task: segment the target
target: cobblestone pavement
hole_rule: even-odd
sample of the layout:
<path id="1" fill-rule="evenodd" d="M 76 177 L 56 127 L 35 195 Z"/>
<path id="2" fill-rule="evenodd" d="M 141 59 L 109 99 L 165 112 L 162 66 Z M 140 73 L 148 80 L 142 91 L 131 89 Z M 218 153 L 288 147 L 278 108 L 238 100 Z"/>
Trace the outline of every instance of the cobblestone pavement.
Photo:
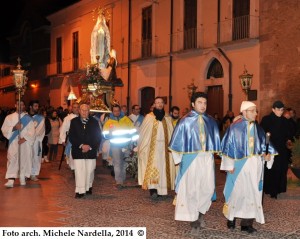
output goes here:
<path id="1" fill-rule="evenodd" d="M 287 193 L 281 194 L 276 201 L 267 195 L 264 198 L 265 225 L 254 223 L 254 227 L 259 231 L 251 235 L 241 231 L 239 226 L 233 231 L 229 231 L 226 226 L 226 220 L 222 213 L 223 198 L 222 193 L 225 178 L 225 174 L 219 171 L 219 164 L 216 162 L 217 182 L 217 200 L 212 205 L 205 217 L 206 227 L 200 231 L 197 236 L 190 235 L 190 226 L 188 222 L 174 221 L 174 208 L 172 204 L 174 193 L 164 199 L 155 201 L 151 200 L 147 191 L 142 190 L 134 179 L 128 177 L 126 187 L 120 191 L 113 186 L 114 181 L 110 174 L 109 169 L 102 166 L 99 159 L 98 161 L 93 189 L 93 195 L 87 196 L 83 199 L 75 199 L 73 175 L 64 161 L 61 170 L 58 170 L 59 164 L 59 158 L 55 162 L 42 164 L 40 180 L 36 182 L 28 181 L 26 186 L 19 186 L 18 179 L 13 189 L 7 189 L 3 186 L 5 182 L 6 158 L 6 151 L 3 144 L 0 144 L 0 210 L 0 227 L 18 227 L 22 226 L 43 227 L 147 227 L 147 239 L 155 239 L 168 238 L 172 239 L 187 238 L 282 238 L 290 239 L 300 238 L 300 181 L 294 178 L 289 184 Z"/>

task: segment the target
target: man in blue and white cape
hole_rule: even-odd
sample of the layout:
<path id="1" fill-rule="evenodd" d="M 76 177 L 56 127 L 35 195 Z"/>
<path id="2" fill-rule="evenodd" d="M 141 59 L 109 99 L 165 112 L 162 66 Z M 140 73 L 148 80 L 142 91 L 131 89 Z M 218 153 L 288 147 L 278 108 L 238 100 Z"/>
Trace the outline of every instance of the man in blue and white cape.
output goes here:
<path id="1" fill-rule="evenodd" d="M 225 202 L 223 209 L 224 216 L 228 219 L 227 223 L 227 227 L 232 230 L 235 228 L 235 222 L 236 218 L 241 218 L 241 231 L 252 233 L 257 231 L 253 226 L 254 219 L 259 223 L 265 223 L 262 205 L 263 181 L 263 172 L 265 161 L 267 162 L 267 167 L 271 169 L 273 162 L 273 156 L 277 153 L 270 142 L 268 149 L 268 154 L 266 154 L 267 145 L 266 142 L 266 135 L 262 128 L 256 122 L 257 110 L 255 104 L 249 101 L 243 101 L 240 108 L 242 115 L 237 120 L 233 122 L 227 130 L 221 142 L 222 152 L 222 160 L 220 169 L 227 171 L 227 176 L 224 190 Z"/>
<path id="2" fill-rule="evenodd" d="M 43 115 L 39 114 L 39 101 L 37 100 L 31 100 L 29 104 L 29 111 L 28 113 L 32 118 L 35 128 L 35 140 L 33 145 L 32 166 L 31 174 L 30 178 L 32 181 L 36 181 L 40 180 L 36 177 L 40 174 L 41 165 L 42 161 L 42 142 L 45 135 L 45 119 Z"/>
<path id="3" fill-rule="evenodd" d="M 183 117 L 177 124 L 174 130 L 169 146 L 172 153 L 175 164 L 179 164 L 179 168 L 175 184 L 175 190 L 177 194 L 175 212 L 175 220 L 186 221 L 190 221 L 192 229 L 190 234 L 198 234 L 200 228 L 205 226 L 203 216 L 210 208 L 215 190 L 215 170 L 214 153 L 220 153 L 220 139 L 218 126 L 215 120 L 210 116 L 206 114 L 207 102 L 207 95 L 202 92 L 195 92 L 191 98 L 191 102 L 193 110 Z"/>
<path id="4" fill-rule="evenodd" d="M 4 136 L 9 140 L 9 144 L 7 154 L 7 169 L 5 178 L 9 180 L 5 184 L 6 188 L 11 188 L 14 186 L 14 182 L 16 178 L 20 177 L 20 185 L 26 185 L 25 177 L 30 177 L 32 164 L 31 158 L 32 156 L 32 148 L 35 138 L 35 129 L 34 124 L 31 117 L 25 112 L 25 105 L 22 100 L 20 103 L 20 121 L 19 123 L 18 105 L 18 101 L 16 104 L 17 109 L 14 113 L 7 115 L 1 129 Z"/>

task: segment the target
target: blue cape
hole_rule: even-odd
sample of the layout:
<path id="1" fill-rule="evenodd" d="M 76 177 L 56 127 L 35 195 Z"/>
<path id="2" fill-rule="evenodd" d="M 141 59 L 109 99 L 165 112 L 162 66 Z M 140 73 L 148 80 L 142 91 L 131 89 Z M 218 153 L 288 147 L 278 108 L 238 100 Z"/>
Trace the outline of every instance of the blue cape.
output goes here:
<path id="1" fill-rule="evenodd" d="M 200 131 L 199 126 L 199 120 L 200 114 L 193 110 L 179 120 L 175 128 L 169 145 L 169 149 L 176 152 L 182 153 L 186 153 L 209 152 L 207 151 L 216 152 L 220 152 L 220 139 L 218 126 L 215 119 L 205 113 L 200 115 L 203 117 L 204 125 L 204 129 L 206 137 L 205 146 L 207 148 L 203 149 L 201 144 L 199 135 Z"/>
<path id="2" fill-rule="evenodd" d="M 230 158 L 235 159 L 241 159 L 249 157 L 250 155 L 248 144 L 248 128 L 249 122 L 243 116 L 242 118 L 231 124 L 227 130 L 221 142 L 222 154 Z M 262 155 L 266 150 L 266 143 L 265 139 L 266 139 L 264 130 L 255 122 L 253 122 L 254 126 L 254 146 L 253 155 Z M 269 148 L 269 153 L 272 154 L 277 154 L 277 153 L 270 141 Z"/>

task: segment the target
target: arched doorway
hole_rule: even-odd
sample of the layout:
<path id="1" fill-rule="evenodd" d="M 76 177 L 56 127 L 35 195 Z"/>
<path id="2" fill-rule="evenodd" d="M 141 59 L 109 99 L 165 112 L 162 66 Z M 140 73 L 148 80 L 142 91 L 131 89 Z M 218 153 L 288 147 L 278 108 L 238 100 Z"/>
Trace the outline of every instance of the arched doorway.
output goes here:
<path id="1" fill-rule="evenodd" d="M 220 118 L 224 117 L 223 116 L 223 96 L 224 94 L 222 85 L 215 85 L 211 86 L 208 86 L 207 91 L 208 98 L 207 113 L 211 115 L 212 117 L 216 112 Z M 211 62 L 206 77 L 208 80 L 212 78 L 217 79 L 223 78 L 224 77 L 223 68 L 221 64 L 218 60 L 218 59 L 214 58 Z"/>
<path id="2" fill-rule="evenodd" d="M 141 97 L 140 96 L 141 102 L 141 114 L 145 114 L 144 115 L 150 112 L 150 107 L 152 104 L 154 100 L 155 96 L 155 89 L 152 87 L 145 87 L 140 91 Z"/>

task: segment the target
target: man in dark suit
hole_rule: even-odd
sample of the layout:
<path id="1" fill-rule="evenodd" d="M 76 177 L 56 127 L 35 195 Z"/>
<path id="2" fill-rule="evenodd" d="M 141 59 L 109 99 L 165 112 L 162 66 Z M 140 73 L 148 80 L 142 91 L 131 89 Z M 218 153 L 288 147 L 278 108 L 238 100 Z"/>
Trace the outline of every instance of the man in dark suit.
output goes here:
<path id="1" fill-rule="evenodd" d="M 96 119 L 92 117 L 89 117 L 89 105 L 85 104 L 81 104 L 79 111 L 80 117 L 77 117 L 71 120 L 70 128 L 69 133 L 69 139 L 72 145 L 72 156 L 74 160 L 75 178 L 75 182 L 76 186 L 75 191 L 75 198 L 82 198 L 86 194 L 92 194 L 92 186 L 94 179 L 94 173 L 96 166 L 97 151 L 98 151 L 101 139 L 101 131 L 98 123 Z"/>
<path id="2" fill-rule="evenodd" d="M 278 194 L 286 192 L 287 188 L 287 177 L 288 167 L 290 155 L 289 147 L 293 138 L 293 134 L 291 131 L 288 120 L 283 116 L 284 106 L 283 102 L 279 101 L 275 101 L 272 107 L 272 111 L 270 114 L 263 117 L 260 124 L 265 132 L 271 132 L 270 140 L 278 152 L 274 159 L 274 163 L 271 169 L 265 167 L 264 174 L 264 194 L 270 194 L 271 198 L 277 199 Z"/>

